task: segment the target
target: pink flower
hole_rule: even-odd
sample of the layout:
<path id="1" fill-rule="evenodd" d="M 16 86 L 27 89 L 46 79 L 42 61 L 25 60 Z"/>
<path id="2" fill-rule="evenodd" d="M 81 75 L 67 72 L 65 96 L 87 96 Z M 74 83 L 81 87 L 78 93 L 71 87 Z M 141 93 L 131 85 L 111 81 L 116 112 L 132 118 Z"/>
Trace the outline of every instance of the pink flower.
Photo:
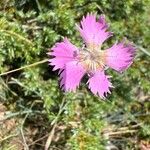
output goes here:
<path id="1" fill-rule="evenodd" d="M 52 49 L 53 50 L 47 54 L 54 57 L 49 60 L 50 65 L 54 66 L 53 70 L 59 69 L 60 79 L 60 86 L 66 91 L 75 91 L 84 75 L 87 74 L 89 78 L 88 82 L 88 86 L 91 91 L 95 94 L 100 96 L 101 98 L 105 98 L 107 95 L 107 93 L 111 93 L 109 89 L 113 87 L 109 80 L 110 76 L 105 75 L 104 70 L 109 67 L 119 72 L 123 72 L 126 69 L 132 64 L 135 52 L 135 48 L 130 44 L 126 44 L 123 42 L 114 44 L 113 46 L 105 50 L 101 50 L 101 46 L 105 40 L 112 36 L 112 33 L 107 31 L 108 26 L 103 15 L 100 16 L 99 20 L 96 20 L 96 14 L 87 14 L 87 16 L 83 18 L 79 27 L 77 24 L 77 28 L 81 36 L 85 43 L 85 45 L 83 48 L 79 48 L 73 45 L 66 37 L 63 42 L 56 43 Z"/>

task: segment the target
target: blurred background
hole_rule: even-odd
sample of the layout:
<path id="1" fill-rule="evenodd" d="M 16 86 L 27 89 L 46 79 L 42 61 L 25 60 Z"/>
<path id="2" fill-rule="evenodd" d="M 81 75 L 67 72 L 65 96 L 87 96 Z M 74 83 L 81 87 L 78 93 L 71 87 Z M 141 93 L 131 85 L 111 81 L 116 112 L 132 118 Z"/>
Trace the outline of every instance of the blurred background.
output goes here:
<path id="1" fill-rule="evenodd" d="M 24 69 L 11 73 L 0 76 L 0 150 L 19 150 L 23 149 L 28 150 L 150 150 L 150 8 L 150 0 L 127 0 L 125 1 L 119 0 L 49 0 L 0 0 L 0 74 L 18 68 L 26 66 Z M 97 13 L 97 15 L 105 14 L 107 22 L 110 24 L 110 31 L 114 32 L 114 36 L 107 41 L 102 48 L 110 47 L 116 41 L 121 41 L 124 37 L 133 42 L 137 48 L 137 52 L 135 60 L 132 66 L 123 74 L 119 74 L 111 70 L 106 72 L 114 77 L 111 80 L 115 88 L 105 101 L 93 95 L 87 88 L 86 81 L 83 81 L 76 93 L 65 93 L 59 89 L 59 83 L 58 72 L 52 72 L 52 68 L 47 64 L 47 52 L 56 42 L 61 41 L 63 37 L 67 37 L 77 46 L 82 46 L 82 41 L 78 33 L 75 28 L 75 24 L 79 22 L 88 12 Z M 32 68 L 29 64 L 33 64 Z"/>

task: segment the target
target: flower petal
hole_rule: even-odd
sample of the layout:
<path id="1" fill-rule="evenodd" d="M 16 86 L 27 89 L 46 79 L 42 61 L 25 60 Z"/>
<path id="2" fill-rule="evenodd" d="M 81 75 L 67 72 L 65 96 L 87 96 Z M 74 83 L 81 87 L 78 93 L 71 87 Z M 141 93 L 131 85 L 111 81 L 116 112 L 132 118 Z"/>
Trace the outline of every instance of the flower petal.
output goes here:
<path id="1" fill-rule="evenodd" d="M 53 46 L 55 47 L 52 47 L 52 52 L 49 52 L 48 55 L 53 56 L 55 57 L 53 58 L 52 58 L 49 60 L 50 64 L 50 65 L 54 66 L 53 70 L 62 69 L 63 69 L 66 63 L 71 61 L 75 59 L 75 56 L 78 52 L 78 48 L 74 45 L 73 45 L 66 37 L 63 42 L 57 43 Z"/>
<path id="2" fill-rule="evenodd" d="M 104 73 L 104 71 L 98 70 L 98 71 L 94 73 L 92 77 L 90 77 L 88 81 L 89 87 L 89 88 L 91 91 L 92 92 L 96 95 L 98 94 L 101 98 L 105 99 L 105 96 L 107 96 L 107 93 L 111 93 L 110 91 L 110 87 L 113 87 L 111 83 L 108 79 L 110 78 L 110 76 L 106 76 Z"/>
<path id="3" fill-rule="evenodd" d="M 122 43 L 115 44 L 110 48 L 106 50 L 106 65 L 107 65 L 112 68 L 116 70 L 117 71 L 121 72 L 128 68 L 132 63 L 135 55 L 135 48 L 130 44 L 125 44 L 124 42 L 120 42 Z"/>
<path id="4" fill-rule="evenodd" d="M 60 86 L 66 91 L 75 91 L 77 86 L 79 86 L 79 84 L 81 80 L 85 73 L 85 69 L 76 61 L 71 61 L 73 62 L 68 62 L 65 66 L 64 70 L 61 72 L 60 77 Z"/>
<path id="5" fill-rule="evenodd" d="M 101 46 L 102 43 L 111 36 L 112 36 L 112 33 L 111 32 L 107 32 L 108 26 L 105 20 L 104 14 L 103 16 L 102 14 L 97 22 L 96 19 L 96 15 L 94 14 L 87 14 L 87 16 L 82 19 L 81 23 L 81 27 L 80 28 L 77 24 L 77 28 L 80 33 L 81 36 L 85 42 L 87 46 L 91 48 L 93 46 Z"/>

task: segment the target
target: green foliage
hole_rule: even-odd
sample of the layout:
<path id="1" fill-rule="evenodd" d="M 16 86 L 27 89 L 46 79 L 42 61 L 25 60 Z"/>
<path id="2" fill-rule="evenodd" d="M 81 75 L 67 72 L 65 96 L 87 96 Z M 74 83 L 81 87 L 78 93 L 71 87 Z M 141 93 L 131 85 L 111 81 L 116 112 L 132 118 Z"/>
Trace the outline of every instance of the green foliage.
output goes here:
<path id="1" fill-rule="evenodd" d="M 13 106 L 13 112 L 22 111 L 31 108 L 34 102 L 33 110 L 40 110 L 42 114 L 38 114 L 34 117 L 29 115 L 27 119 L 27 124 L 31 119 L 36 125 L 36 118 L 45 117 L 39 128 L 45 134 L 51 130 L 51 122 L 58 116 L 57 124 L 65 126 L 64 130 L 58 141 L 53 140 L 52 145 L 61 149 L 82 150 L 104 150 L 109 141 L 121 149 L 136 149 L 135 143 L 130 140 L 131 138 L 139 141 L 148 139 L 150 128 L 149 124 L 150 106 L 149 100 L 150 96 L 150 72 L 149 68 L 150 64 L 149 57 L 150 59 L 150 35 L 149 8 L 150 0 L 128 0 L 124 1 L 120 0 L 75 0 L 77 1 L 69 0 L 7 0 L 7 3 L 3 0 L 0 3 L 0 73 L 4 72 L 43 60 L 48 57 L 46 53 L 56 42 L 61 40 L 67 36 L 76 46 L 81 46 L 82 41 L 76 29 L 75 24 L 79 22 L 81 18 L 89 12 L 97 13 L 99 15 L 104 13 L 110 25 L 110 30 L 114 32 L 115 36 L 109 40 L 105 47 L 112 45 L 116 40 L 121 41 L 125 36 L 137 46 L 137 54 L 133 65 L 124 74 L 119 74 L 111 70 L 107 72 L 113 76 L 112 81 L 115 88 L 105 102 L 99 98 L 91 94 L 84 81 L 76 93 L 65 93 L 59 89 L 58 72 L 53 72 L 51 67 L 46 63 L 42 64 L 13 73 L 2 76 L 0 82 L 0 99 L 2 103 L 9 107 Z M 118 137 L 124 141 L 118 140 L 112 136 L 112 132 L 115 133 L 123 127 L 127 127 L 127 130 L 132 130 L 132 125 L 141 124 L 135 130 L 134 134 L 129 133 L 125 134 L 119 134 Z M 58 115 L 60 103 L 64 100 L 67 104 L 63 111 Z M 112 129 L 107 139 L 103 131 L 107 130 L 108 134 L 110 128 Z M 36 143 L 33 149 L 37 148 Z M 39 146 L 38 148 L 44 149 Z M 36 136 L 33 138 L 36 140 Z"/>

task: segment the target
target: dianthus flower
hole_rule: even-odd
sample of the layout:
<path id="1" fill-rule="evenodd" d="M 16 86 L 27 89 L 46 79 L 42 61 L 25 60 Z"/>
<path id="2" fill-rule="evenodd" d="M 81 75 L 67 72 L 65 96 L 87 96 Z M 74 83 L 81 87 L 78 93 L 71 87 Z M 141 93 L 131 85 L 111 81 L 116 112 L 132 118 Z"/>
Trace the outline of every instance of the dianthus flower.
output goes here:
<path id="1" fill-rule="evenodd" d="M 109 80 L 110 76 L 105 75 L 105 69 L 109 67 L 119 72 L 123 72 L 126 69 L 132 64 L 135 52 L 135 48 L 130 44 L 125 44 L 125 42 L 116 43 L 111 47 L 105 50 L 101 50 L 101 46 L 105 40 L 112 36 L 112 33 L 107 31 L 108 29 L 108 24 L 106 23 L 104 15 L 101 15 L 97 21 L 95 14 L 87 14 L 82 20 L 78 26 L 77 24 L 77 29 L 80 33 L 81 36 L 84 41 L 85 45 L 81 49 L 73 45 L 66 37 L 63 42 L 56 43 L 48 54 L 53 57 L 49 61 L 50 65 L 54 66 L 53 70 L 59 69 L 60 79 L 60 85 L 64 91 L 75 91 L 84 75 L 87 74 L 89 78 L 87 84 L 92 93 L 101 97 L 101 98 L 105 98 L 107 95 L 107 93 L 111 93 L 109 89 L 113 87 L 111 82 Z"/>

